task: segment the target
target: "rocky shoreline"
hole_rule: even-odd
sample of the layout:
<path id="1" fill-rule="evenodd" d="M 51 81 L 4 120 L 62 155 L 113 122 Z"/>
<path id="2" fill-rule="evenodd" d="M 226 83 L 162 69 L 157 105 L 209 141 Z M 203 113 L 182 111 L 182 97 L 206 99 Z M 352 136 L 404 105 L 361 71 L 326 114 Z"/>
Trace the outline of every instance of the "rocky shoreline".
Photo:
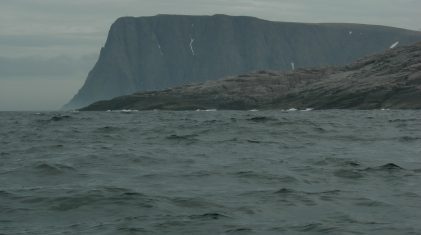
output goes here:
<path id="1" fill-rule="evenodd" d="M 389 50 L 381 54 L 366 57 L 346 66 L 311 69 L 300 69 L 290 72 L 261 71 L 198 84 L 187 85 L 160 91 L 142 92 L 116 98 L 106 101 L 99 101 L 80 110 L 87 111 L 120 110 L 126 109 L 139 110 L 179 110 L 216 109 L 220 110 L 283 109 L 295 108 L 300 109 L 312 108 L 319 109 L 421 109 L 421 42 L 410 46 L 404 46 Z"/>
<path id="2" fill-rule="evenodd" d="M 361 57 L 381 52 L 391 47 L 410 45 L 421 40 L 421 32 L 383 26 L 339 23 L 319 24 L 276 22 L 250 17 L 221 15 L 205 16 L 159 15 L 148 17 L 121 17 L 111 26 L 107 40 L 94 67 L 89 74 L 83 86 L 68 104 L 62 109 L 77 109 L 97 101 L 109 99 L 142 91 L 155 91 L 195 83 L 200 83 L 259 70 L 272 70 L 289 71 L 299 68 L 307 68 L 327 66 L 342 66 L 350 63 Z"/>

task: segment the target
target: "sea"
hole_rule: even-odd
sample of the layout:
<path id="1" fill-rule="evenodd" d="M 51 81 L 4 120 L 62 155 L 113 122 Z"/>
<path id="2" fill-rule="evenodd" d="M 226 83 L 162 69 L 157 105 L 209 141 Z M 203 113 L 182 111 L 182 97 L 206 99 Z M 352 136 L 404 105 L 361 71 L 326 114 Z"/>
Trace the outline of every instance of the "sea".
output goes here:
<path id="1" fill-rule="evenodd" d="M 137 111 L 126 110 L 107 112 L 0 112 L 0 234 L 58 234 L 306 234 L 373 234 L 386 235 L 421 234 L 421 110 L 382 110 L 360 111 L 353 110 L 225 111 Z"/>

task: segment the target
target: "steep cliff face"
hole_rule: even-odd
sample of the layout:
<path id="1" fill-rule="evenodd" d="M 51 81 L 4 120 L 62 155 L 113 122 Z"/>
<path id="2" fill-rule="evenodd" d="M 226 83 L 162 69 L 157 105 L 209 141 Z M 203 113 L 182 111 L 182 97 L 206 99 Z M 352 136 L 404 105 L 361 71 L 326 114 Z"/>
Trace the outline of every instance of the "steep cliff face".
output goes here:
<path id="1" fill-rule="evenodd" d="M 65 108 L 77 108 L 93 102 L 139 91 L 159 90 L 174 86 L 217 79 L 223 77 L 258 70 L 291 70 L 299 68 L 346 64 L 362 56 L 386 50 L 392 46 L 406 45 L 421 40 L 420 32 L 380 26 L 349 24 L 314 24 L 271 22 L 250 17 L 234 17 L 222 15 L 206 16 L 185 16 L 159 15 L 152 17 L 126 17 L 118 19 L 112 26 L 106 43 L 95 66 L 89 74 L 85 84 Z"/>
<path id="2" fill-rule="evenodd" d="M 291 72 L 269 72 L 263 71 L 195 85 L 187 85 L 162 91 L 146 92 L 115 98 L 111 100 L 96 102 L 82 110 L 117 110 L 126 109 L 149 110 L 153 109 L 174 110 L 219 109 L 280 109 L 299 108 L 304 109 L 310 107 L 318 109 L 378 109 L 382 108 L 405 109 L 421 109 L 421 42 L 410 46 L 401 47 L 379 54 L 368 57 L 346 66 L 322 68 L 318 69 L 301 69 Z"/>

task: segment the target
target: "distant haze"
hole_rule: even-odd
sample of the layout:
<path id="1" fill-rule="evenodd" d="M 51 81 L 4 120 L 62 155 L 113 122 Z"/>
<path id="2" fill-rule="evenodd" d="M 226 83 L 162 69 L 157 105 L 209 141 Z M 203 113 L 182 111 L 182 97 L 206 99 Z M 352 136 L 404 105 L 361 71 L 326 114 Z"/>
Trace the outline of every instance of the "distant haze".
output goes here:
<path id="1" fill-rule="evenodd" d="M 253 16 L 269 20 L 303 22 L 342 22 L 384 25 L 410 29 L 419 30 L 421 1 L 417 0 L 346 0 L 191 0 L 74 0 L 70 1 L 58 0 L 0 0 L 0 110 L 52 110 L 57 109 L 71 98 L 81 86 L 97 58 L 100 48 L 104 45 L 109 27 L 120 16 L 147 16 L 159 14 L 178 14 L 201 15 L 224 14 Z"/>

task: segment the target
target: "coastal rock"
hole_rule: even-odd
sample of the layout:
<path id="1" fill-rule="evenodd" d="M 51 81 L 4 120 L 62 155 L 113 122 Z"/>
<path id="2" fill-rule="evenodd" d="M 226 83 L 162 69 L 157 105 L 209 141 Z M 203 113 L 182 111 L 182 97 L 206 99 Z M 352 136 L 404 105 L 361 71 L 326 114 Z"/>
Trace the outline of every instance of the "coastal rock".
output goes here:
<path id="1" fill-rule="evenodd" d="M 89 74 L 84 85 L 74 97 L 64 108 L 71 109 L 82 107 L 95 101 L 107 99 L 140 91 L 154 91 L 182 85 L 219 79 L 223 77 L 246 73 L 257 70 L 273 70 L 290 71 L 294 69 L 334 65 L 343 65 L 363 56 L 383 51 L 387 48 L 411 44 L 421 39 L 421 32 L 381 26 L 350 24 L 318 24 L 273 22 L 250 17 L 235 17 L 223 15 L 201 16 L 158 15 L 151 17 L 124 17 L 119 19 L 112 25 L 105 45 L 101 50 L 100 56 L 95 66 Z M 308 72 L 298 72 L 306 76 Z"/>
<path id="2" fill-rule="evenodd" d="M 169 110 L 224 109 L 244 110 L 255 109 L 288 109 L 292 107 L 302 109 L 308 108 L 327 109 L 421 109 L 421 42 L 416 44 L 388 50 L 384 53 L 366 57 L 346 66 L 328 67 L 317 69 L 300 69 L 290 72 L 261 71 L 215 81 L 209 81 L 199 84 L 187 85 L 161 91 L 147 92 L 141 92 L 126 96 L 119 97 L 111 100 L 97 102 L 81 110 L 114 110 L 125 109 L 148 110 L 156 109 Z"/>

